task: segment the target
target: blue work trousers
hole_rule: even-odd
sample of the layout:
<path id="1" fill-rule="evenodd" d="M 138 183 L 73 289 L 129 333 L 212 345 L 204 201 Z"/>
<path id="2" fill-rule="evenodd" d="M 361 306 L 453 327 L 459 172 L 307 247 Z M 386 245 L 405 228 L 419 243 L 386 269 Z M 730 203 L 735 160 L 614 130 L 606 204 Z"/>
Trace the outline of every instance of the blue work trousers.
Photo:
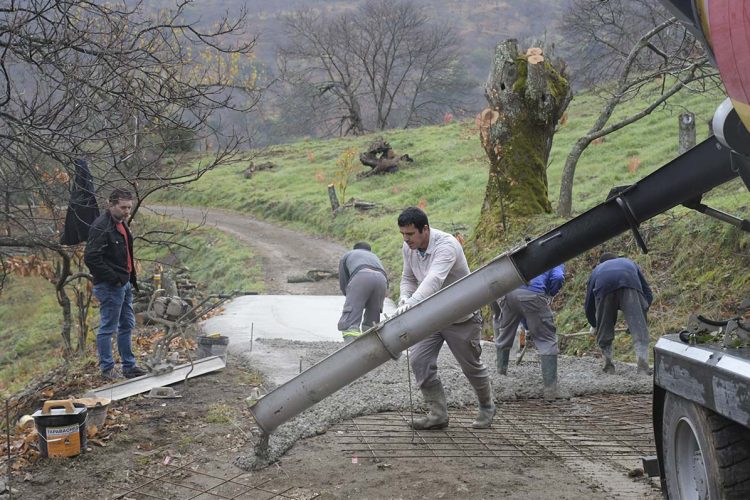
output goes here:
<path id="1" fill-rule="evenodd" d="M 113 368 L 115 364 L 112 352 L 112 337 L 116 334 L 118 350 L 122 364 L 123 371 L 127 371 L 136 366 L 136 360 L 131 347 L 131 338 L 132 330 L 135 325 L 135 316 L 132 305 L 132 284 L 128 282 L 122 286 L 118 286 L 107 283 L 100 283 L 93 286 L 93 293 L 100 305 L 100 324 L 96 339 L 97 349 L 101 371 L 105 372 Z"/>

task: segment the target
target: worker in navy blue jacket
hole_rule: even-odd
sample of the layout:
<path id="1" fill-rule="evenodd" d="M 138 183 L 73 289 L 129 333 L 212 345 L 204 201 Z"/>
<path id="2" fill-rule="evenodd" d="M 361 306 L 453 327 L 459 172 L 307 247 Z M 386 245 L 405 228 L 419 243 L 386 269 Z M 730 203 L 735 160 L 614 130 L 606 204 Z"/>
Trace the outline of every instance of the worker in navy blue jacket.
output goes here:
<path id="1" fill-rule="evenodd" d="M 558 348 L 555 325 L 550 304 L 552 299 L 560 290 L 564 282 L 564 265 L 561 264 L 532 279 L 528 284 L 520 287 L 497 300 L 492 306 L 494 313 L 494 337 L 496 348 L 496 360 L 498 374 L 506 375 L 510 352 L 519 323 L 524 319 L 528 325 L 528 331 L 539 353 L 541 360 L 545 399 L 554 399 L 557 395 L 557 364 Z"/>
<path id="2" fill-rule="evenodd" d="M 606 251 L 601 255 L 599 264 L 594 268 L 588 282 L 585 304 L 585 310 L 588 321 L 596 329 L 597 341 L 605 359 L 604 372 L 614 373 L 614 366 L 612 362 L 612 345 L 618 310 L 622 310 L 633 340 L 639 373 L 651 373 L 648 363 L 649 336 L 646 318 L 646 313 L 653 300 L 652 292 L 640 268 L 631 260 Z"/>

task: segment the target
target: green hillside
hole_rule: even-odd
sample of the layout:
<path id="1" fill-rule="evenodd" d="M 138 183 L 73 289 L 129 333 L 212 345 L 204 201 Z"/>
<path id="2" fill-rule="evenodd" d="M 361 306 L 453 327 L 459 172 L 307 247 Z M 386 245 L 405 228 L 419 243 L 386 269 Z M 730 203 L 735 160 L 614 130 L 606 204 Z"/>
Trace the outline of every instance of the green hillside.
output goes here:
<path id="1" fill-rule="evenodd" d="M 240 161 L 228 168 L 207 174 L 197 184 L 162 194 L 158 202 L 227 208 L 350 244 L 360 240 L 369 240 L 390 271 L 392 284 L 399 282 L 401 241 L 395 220 L 402 207 L 419 204 L 425 208 L 434 227 L 471 236 L 483 201 L 488 168 L 474 123 L 453 123 L 441 126 L 389 131 L 383 135 L 399 155 L 407 153 L 416 160 L 397 173 L 350 181 L 345 196 L 378 203 L 378 208 L 361 213 L 351 208 L 332 218 L 327 192 L 337 173 L 336 161 L 348 147 L 362 152 L 377 136 L 317 141 L 304 141 L 248 153 L 256 164 L 269 161 L 277 166 L 272 170 L 257 172 L 248 180 L 242 174 L 250 160 Z M 652 338 L 681 328 L 690 313 L 697 311 L 713 317 L 728 314 L 741 300 L 750 296 L 749 237 L 730 227 L 680 207 L 643 225 L 642 230 L 651 252 L 640 256 L 631 235 L 625 234 L 606 247 L 632 256 L 641 264 L 654 289 L 656 300 L 649 314 Z M 578 164 L 573 208 L 578 214 L 603 200 L 611 186 L 633 183 L 676 155 L 679 112 L 686 109 L 697 113 L 698 139 L 707 136 L 707 121 L 723 96 L 684 94 L 639 122 L 606 138 L 603 143 L 589 147 Z M 60 314 L 51 285 L 38 278 L 9 277 L 0 302 L 0 391 L 17 390 L 35 370 L 51 366 L 60 359 Z M 262 274 L 251 251 L 233 238 L 205 228 L 172 250 L 191 271 L 193 278 L 216 289 L 260 289 Z M 599 250 L 567 262 L 567 283 L 554 303 L 560 333 L 577 332 L 588 328 L 581 308 L 587 278 Z M 573 142 L 594 122 L 598 104 L 594 97 L 582 94 L 569 105 L 566 122 L 555 137 L 549 169 L 550 198 L 556 203 L 564 158 Z M 708 205 L 748 218 L 750 214 L 750 195 L 738 180 L 717 189 L 706 198 Z M 515 229 L 504 248 L 496 248 L 498 255 L 528 236 L 536 236 L 564 221 L 552 214 L 529 220 L 526 227 Z M 622 359 L 632 359 L 629 337 L 623 335 L 616 340 L 616 355 Z M 586 336 L 565 344 L 569 353 L 587 352 L 593 346 Z M 148 226 L 170 224 L 139 215 L 135 222 L 138 235 Z M 162 256 L 141 247 L 136 252 L 146 270 L 150 260 Z M 640 103 L 631 101 L 615 118 L 633 112 Z M 176 161 L 201 161 L 196 155 Z"/>
<path id="2" fill-rule="evenodd" d="M 160 202 L 232 209 L 342 241 L 347 245 L 359 240 L 369 240 L 395 279 L 400 271 L 400 237 L 395 220 L 402 207 L 419 204 L 425 208 L 434 227 L 471 236 L 483 200 L 488 167 L 473 123 L 453 123 L 441 126 L 389 131 L 383 135 L 398 154 L 407 153 L 416 160 L 395 174 L 350 180 L 345 196 L 378 203 L 378 208 L 363 213 L 350 208 L 334 218 L 331 214 L 326 185 L 335 181 L 337 160 L 348 147 L 362 152 L 378 135 L 320 141 L 304 141 L 255 152 L 254 163 L 272 161 L 277 168 L 256 173 L 248 180 L 241 174 L 250 161 L 238 162 L 235 167 L 207 174 L 198 184 L 161 195 Z M 647 255 L 639 255 L 630 235 L 624 235 L 607 247 L 630 255 L 642 265 L 658 296 L 649 316 L 654 337 L 679 328 L 693 309 L 714 316 L 725 314 L 750 292 L 750 276 L 745 270 L 748 264 L 747 235 L 680 207 L 643 225 L 643 232 L 652 251 Z M 584 154 L 578 166 L 574 194 L 574 210 L 579 213 L 603 201 L 610 187 L 634 182 L 677 155 L 678 114 L 687 109 L 697 114 L 697 133 L 700 141 L 707 136 L 709 118 L 723 97 L 719 94 L 685 94 L 676 96 L 669 107 L 661 108 L 637 123 L 607 137 L 603 143 L 591 146 Z M 556 203 L 563 163 L 572 144 L 594 122 L 600 104 L 594 96 L 584 95 L 575 98 L 568 109 L 567 120 L 556 135 L 548 173 L 551 199 Z M 556 302 L 560 332 L 575 332 L 588 327 L 581 311 L 587 276 L 599 252 L 583 256 L 568 263 L 568 283 Z M 748 217 L 750 197 L 739 180 L 720 188 L 706 198 L 709 205 Z M 528 225 L 512 235 L 505 248 L 498 248 L 496 254 L 505 251 L 527 235 L 535 236 L 564 221 L 551 214 L 528 221 Z M 635 99 L 617 113 L 613 119 L 633 113 L 642 103 Z M 570 349 L 589 348 L 586 340 Z"/>

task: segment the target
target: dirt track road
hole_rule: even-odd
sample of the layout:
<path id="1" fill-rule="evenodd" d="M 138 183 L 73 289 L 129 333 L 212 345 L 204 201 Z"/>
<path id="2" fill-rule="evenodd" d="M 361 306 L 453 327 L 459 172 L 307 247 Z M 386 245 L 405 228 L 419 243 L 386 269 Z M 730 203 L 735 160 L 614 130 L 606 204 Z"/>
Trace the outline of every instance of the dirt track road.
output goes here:
<path id="1" fill-rule="evenodd" d="M 327 279 L 316 282 L 288 283 L 286 279 L 290 276 L 303 275 L 313 269 L 337 271 L 339 257 L 347 250 L 342 245 L 311 235 L 306 235 L 232 212 L 213 209 L 209 211 L 201 208 L 149 205 L 145 210 L 187 220 L 195 224 L 203 223 L 229 233 L 248 244 L 262 259 L 262 263 L 265 274 L 265 293 L 271 295 L 281 294 L 306 295 L 340 295 L 338 281 L 334 279 Z"/>

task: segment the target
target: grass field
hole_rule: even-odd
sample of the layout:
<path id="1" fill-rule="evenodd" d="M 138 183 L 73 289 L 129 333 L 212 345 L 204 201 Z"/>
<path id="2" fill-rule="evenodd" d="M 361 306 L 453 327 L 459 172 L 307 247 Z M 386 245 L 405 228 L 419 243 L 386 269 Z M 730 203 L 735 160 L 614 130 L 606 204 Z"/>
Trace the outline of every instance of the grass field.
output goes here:
<path id="1" fill-rule="evenodd" d="M 400 271 L 400 237 L 394 220 L 401 209 L 412 204 L 424 207 L 434 227 L 471 236 L 483 201 L 488 167 L 473 123 L 453 123 L 442 126 L 390 131 L 357 138 L 297 142 L 256 152 L 255 162 L 273 161 L 277 168 L 257 173 L 249 180 L 241 176 L 248 163 L 239 161 L 235 166 L 209 174 L 188 189 L 164 193 L 159 201 L 207 207 L 222 207 L 277 221 L 315 234 L 324 234 L 350 244 L 358 240 L 369 240 L 395 278 Z M 608 248 L 630 255 L 641 264 L 658 294 L 650 316 L 654 337 L 679 328 L 696 308 L 709 315 L 727 314 L 749 291 L 747 235 L 683 208 L 677 208 L 642 225 L 652 252 L 640 256 L 630 234 L 608 244 Z M 634 183 L 677 155 L 678 114 L 686 109 L 696 114 L 698 141 L 708 136 L 708 120 L 722 98 L 721 94 L 681 94 L 667 107 L 661 108 L 635 124 L 606 137 L 603 143 L 590 146 L 578 164 L 574 194 L 574 212 L 579 213 L 603 201 L 611 186 Z M 338 157 L 349 147 L 361 152 L 380 134 L 389 142 L 397 154 L 407 153 L 416 160 L 395 174 L 350 180 L 345 196 L 378 203 L 378 209 L 361 213 L 350 209 L 333 218 L 325 188 L 336 179 Z M 586 94 L 576 97 L 568 109 L 567 120 L 556 135 L 548 169 L 550 199 L 556 204 L 564 160 L 575 140 L 587 131 L 597 115 L 599 103 L 595 97 Z M 600 250 L 569 261 L 567 266 L 568 282 L 556 302 L 560 331 L 569 333 L 587 328 L 582 309 L 586 280 Z M 710 205 L 748 217 L 750 197 L 739 180 L 718 188 L 705 199 Z M 496 249 L 498 254 L 522 240 L 522 236 L 539 234 L 564 221 L 553 214 L 536 217 L 511 235 L 506 247 Z M 616 113 L 614 119 L 633 113 L 641 104 L 635 99 Z"/>
<path id="2" fill-rule="evenodd" d="M 53 284 L 40 277 L 26 277 L 10 276 L 5 284 L 0 302 L 0 380 L 0 394 L 15 392 L 23 387 L 23 383 L 35 374 L 58 365 L 61 358 L 63 342 L 60 333 L 62 316 L 55 297 Z"/>
<path id="3" fill-rule="evenodd" d="M 217 293 L 238 290 L 256 291 L 262 293 L 264 289 L 263 274 L 259 260 L 250 248 L 233 237 L 215 229 L 203 226 L 187 225 L 162 216 L 144 214 L 138 218 L 134 230 L 141 234 L 151 230 L 167 231 L 176 235 L 170 248 L 140 244 L 137 239 L 135 253 L 141 264 L 144 278 L 153 273 L 155 262 L 176 261 L 189 270 L 191 279 L 200 283 L 204 290 Z"/>

